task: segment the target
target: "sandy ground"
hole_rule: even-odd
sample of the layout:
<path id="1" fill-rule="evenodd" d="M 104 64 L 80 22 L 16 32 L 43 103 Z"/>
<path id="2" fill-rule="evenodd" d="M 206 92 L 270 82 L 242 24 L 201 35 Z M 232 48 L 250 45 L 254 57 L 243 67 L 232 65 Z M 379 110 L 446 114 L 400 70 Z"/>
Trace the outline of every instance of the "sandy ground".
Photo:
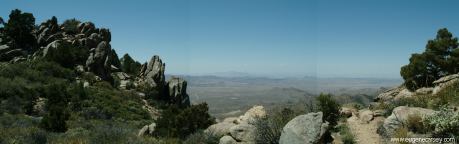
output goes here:
<path id="1" fill-rule="evenodd" d="M 378 117 L 374 118 L 370 123 L 363 122 L 356 116 L 355 115 L 349 118 L 348 117 L 347 123 L 352 133 L 354 134 L 357 144 L 382 144 L 384 143 L 381 138 L 377 133 L 378 123 L 380 123 L 385 120 L 384 119 L 383 117 Z"/>

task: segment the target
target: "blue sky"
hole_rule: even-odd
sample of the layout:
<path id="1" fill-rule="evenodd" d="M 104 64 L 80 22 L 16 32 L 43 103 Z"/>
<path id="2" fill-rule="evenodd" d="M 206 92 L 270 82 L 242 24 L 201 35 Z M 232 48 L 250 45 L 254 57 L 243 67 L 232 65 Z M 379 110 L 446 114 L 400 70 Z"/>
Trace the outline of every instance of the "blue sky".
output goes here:
<path id="1" fill-rule="evenodd" d="M 74 1 L 54 0 L 3 0 L 0 4 L 0 16 L 6 20 L 11 10 L 16 8 L 33 13 L 39 23 L 55 15 L 61 21 L 71 18 L 94 22 L 96 26 L 109 28 L 112 33 L 112 46 L 120 56 L 128 52 L 133 58 L 142 62 L 149 60 L 152 55 L 160 55 L 166 65 L 166 74 L 204 74 L 217 72 L 236 71 L 268 76 L 298 76 L 399 78 L 399 68 L 407 63 L 411 53 L 423 51 L 427 40 L 435 37 L 436 32 L 439 28 L 446 27 L 454 34 L 459 34 L 459 19 L 457 7 L 459 2 L 452 0 L 424 0 L 382 0 L 378 1 L 358 0 L 317 0 L 313 1 L 303 0 L 153 0 L 105 1 L 83 0 Z"/>

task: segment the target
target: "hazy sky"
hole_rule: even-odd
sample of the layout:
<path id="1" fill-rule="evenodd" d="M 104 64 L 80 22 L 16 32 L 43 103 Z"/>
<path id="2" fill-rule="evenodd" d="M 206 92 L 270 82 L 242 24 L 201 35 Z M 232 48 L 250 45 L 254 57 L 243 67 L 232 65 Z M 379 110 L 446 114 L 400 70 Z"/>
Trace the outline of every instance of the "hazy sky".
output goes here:
<path id="1" fill-rule="evenodd" d="M 348 77 L 370 77 L 399 78 L 399 70 L 402 65 L 407 64 L 411 53 L 423 51 L 427 40 L 435 37 L 436 31 L 440 28 L 445 27 L 455 34 L 459 34 L 459 17 L 457 8 L 459 1 L 451 0 L 371 0 L 317 0 L 313 1 L 303 0 L 146 0 L 142 1 L 132 0 L 119 1 L 83 0 L 74 1 L 68 0 L 1 0 L 0 5 L 0 16 L 7 20 L 11 10 L 17 8 L 34 14 L 38 24 L 55 15 L 61 21 L 71 18 L 94 22 L 96 26 L 109 28 L 112 33 L 112 46 L 120 56 L 127 52 L 135 59 L 143 62 L 149 60 L 152 55 L 160 55 L 166 65 L 166 74 L 201 74 L 230 71 L 244 72 L 263 75 L 295 76 Z"/>

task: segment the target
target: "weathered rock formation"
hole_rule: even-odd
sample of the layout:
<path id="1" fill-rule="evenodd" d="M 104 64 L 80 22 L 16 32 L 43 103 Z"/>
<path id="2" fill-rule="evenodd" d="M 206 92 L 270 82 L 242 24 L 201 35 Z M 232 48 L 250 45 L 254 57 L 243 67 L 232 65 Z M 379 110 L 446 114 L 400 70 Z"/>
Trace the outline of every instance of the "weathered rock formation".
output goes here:
<path id="1" fill-rule="evenodd" d="M 324 138 L 325 134 L 328 129 L 328 122 L 323 123 L 322 119 L 323 115 L 321 111 L 317 113 L 310 113 L 305 115 L 301 115 L 296 117 L 290 121 L 284 126 L 279 142 L 281 144 L 310 144 L 323 143 Z"/>
<path id="2" fill-rule="evenodd" d="M 111 58 L 112 54 L 111 53 L 111 47 L 109 43 L 105 41 L 103 41 L 98 44 L 96 48 L 92 48 L 90 51 L 88 59 L 86 61 L 86 66 L 87 70 L 94 73 L 99 76 L 103 79 L 108 81 L 111 77 L 110 75 L 111 71 L 112 61 L 110 61 L 114 58 Z"/>
<path id="3" fill-rule="evenodd" d="M 178 105 L 182 107 L 186 107 L 190 105 L 190 100 L 188 95 L 186 91 L 187 83 L 184 79 L 176 77 L 172 77 L 167 83 L 168 91 L 167 90 L 168 94 L 171 103 Z"/>
<path id="4" fill-rule="evenodd" d="M 165 65 L 159 57 L 160 56 L 154 55 L 149 62 L 143 65 L 140 72 L 141 82 L 151 87 L 162 87 L 158 89 L 161 89 L 165 86 L 165 77 L 164 73 L 165 69 Z"/>

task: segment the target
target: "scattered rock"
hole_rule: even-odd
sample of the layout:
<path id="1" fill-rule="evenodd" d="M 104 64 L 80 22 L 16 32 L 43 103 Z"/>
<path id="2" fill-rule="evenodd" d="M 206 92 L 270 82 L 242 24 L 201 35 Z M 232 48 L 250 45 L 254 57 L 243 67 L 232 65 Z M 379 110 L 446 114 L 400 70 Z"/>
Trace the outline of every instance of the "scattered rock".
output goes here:
<path id="1" fill-rule="evenodd" d="M 310 113 L 305 115 L 301 115 L 296 117 L 287 123 L 283 129 L 279 142 L 281 144 L 310 144 L 323 143 L 323 139 L 328 128 L 328 122 L 323 123 L 322 120 L 323 115 L 321 111 L 317 113 Z"/>

